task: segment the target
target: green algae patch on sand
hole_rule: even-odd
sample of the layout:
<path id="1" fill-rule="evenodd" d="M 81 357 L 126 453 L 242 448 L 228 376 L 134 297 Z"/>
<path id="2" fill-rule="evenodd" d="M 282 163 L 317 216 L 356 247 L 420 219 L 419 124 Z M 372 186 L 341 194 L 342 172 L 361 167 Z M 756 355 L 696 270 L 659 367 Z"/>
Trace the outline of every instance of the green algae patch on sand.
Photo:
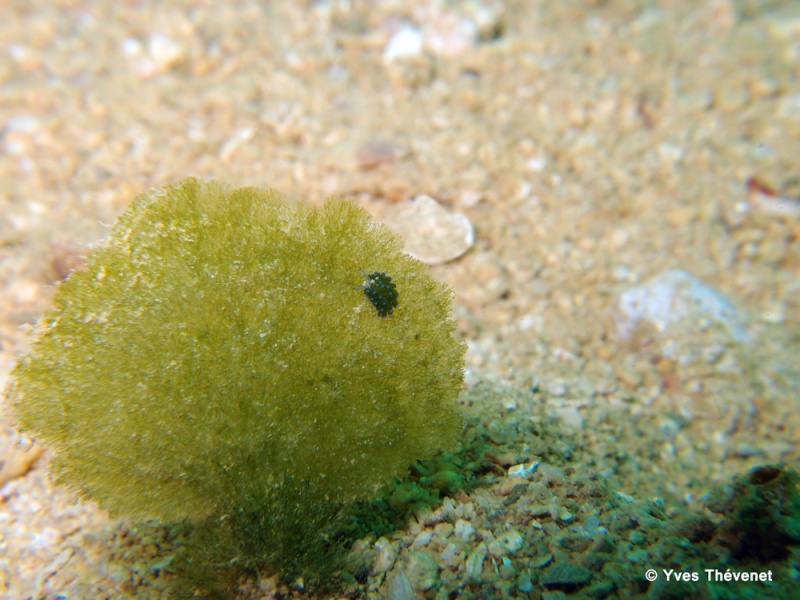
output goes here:
<path id="1" fill-rule="evenodd" d="M 289 488 L 296 502 L 303 502 L 302 490 L 312 490 L 310 502 L 342 503 L 371 497 L 385 482 L 404 475 L 411 463 L 453 446 L 463 426 L 455 404 L 462 385 L 465 344 L 456 335 L 451 313 L 452 290 L 430 278 L 424 265 L 401 251 L 402 241 L 351 201 L 332 199 L 320 207 L 288 201 L 274 191 L 231 187 L 192 178 L 137 197 L 115 223 L 107 240 L 92 251 L 84 269 L 73 272 L 57 291 L 53 308 L 39 319 L 29 353 L 19 359 L 12 373 L 9 395 L 20 425 L 57 451 L 52 466 L 58 480 L 118 516 L 170 520 L 231 514 L 240 498 L 267 505 L 284 504 L 272 497 Z M 363 292 L 364 272 L 385 272 L 397 287 L 397 307 L 382 319 Z"/>

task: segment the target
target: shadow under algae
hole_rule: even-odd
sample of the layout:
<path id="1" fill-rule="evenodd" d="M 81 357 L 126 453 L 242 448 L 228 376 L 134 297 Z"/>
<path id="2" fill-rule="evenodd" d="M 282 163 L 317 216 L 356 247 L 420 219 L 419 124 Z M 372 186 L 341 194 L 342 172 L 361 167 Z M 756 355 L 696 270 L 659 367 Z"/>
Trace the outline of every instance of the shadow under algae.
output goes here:
<path id="1" fill-rule="evenodd" d="M 345 503 L 338 503 L 320 495 L 306 482 L 296 481 L 287 472 L 269 495 L 249 490 L 231 479 L 227 491 L 229 510 L 221 517 L 212 517 L 194 525 L 188 524 L 188 535 L 170 569 L 179 576 L 176 591 L 186 597 L 196 597 L 199 592 L 208 597 L 232 597 L 243 578 L 258 580 L 261 576 L 277 574 L 284 584 L 297 589 L 337 592 L 366 583 L 371 565 L 364 562 L 365 557 L 348 554 L 354 542 L 367 536 L 380 537 L 404 529 L 415 516 L 438 508 L 444 498 L 490 483 L 484 476 L 495 471 L 496 465 L 487 457 L 492 447 L 485 432 L 478 432 L 462 440 L 457 451 L 440 453 L 429 459 L 416 461 L 410 465 L 409 474 L 383 486 L 373 498 Z M 468 428 L 475 433 L 477 423 L 467 416 Z"/>
<path id="2" fill-rule="evenodd" d="M 257 497 L 242 490 L 231 495 L 229 511 L 224 515 L 210 517 L 192 526 L 184 544 L 171 567 L 179 577 L 174 591 L 186 597 L 233 597 L 243 577 L 257 578 L 265 573 L 277 571 L 284 582 L 304 588 L 325 589 L 336 581 L 334 574 L 344 566 L 345 539 L 334 539 L 342 512 L 342 505 L 325 498 L 316 496 L 312 487 L 285 476 L 271 492 Z"/>

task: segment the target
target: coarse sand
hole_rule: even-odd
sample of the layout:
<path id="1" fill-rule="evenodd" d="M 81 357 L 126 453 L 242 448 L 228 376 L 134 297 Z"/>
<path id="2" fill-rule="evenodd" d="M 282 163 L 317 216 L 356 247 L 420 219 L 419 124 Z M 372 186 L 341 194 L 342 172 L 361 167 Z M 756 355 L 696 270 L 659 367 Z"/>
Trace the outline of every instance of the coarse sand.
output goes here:
<path id="1" fill-rule="evenodd" d="M 705 543 L 718 520 L 704 505 L 711 490 L 759 465 L 782 462 L 797 469 L 800 449 L 800 3 L 761 0 L 343 1 L 268 2 L 35 0 L 5 3 L 0 21 L 0 388 L 27 343 L 26 332 L 51 301 L 55 289 L 137 193 L 192 175 L 276 190 L 316 204 L 331 195 L 353 198 L 390 226 L 413 198 L 424 193 L 474 224 L 474 245 L 461 257 L 432 267 L 433 275 L 455 289 L 455 317 L 469 346 L 463 407 L 471 432 L 493 446 L 481 486 L 459 491 L 394 534 L 358 540 L 353 549 L 365 564 L 365 573 L 331 596 L 281 584 L 271 573 L 243 582 L 238 597 L 552 598 L 592 591 L 593 597 L 634 597 L 649 590 L 642 576 L 670 536 Z M 48 479 L 48 453 L 15 430 L 9 410 L 0 421 L 0 594 L 8 598 L 168 598 L 170 550 L 183 534 L 158 524 L 121 522 Z M 675 269 L 689 274 L 698 313 L 687 308 L 685 328 L 641 318 L 632 329 L 621 326 L 621 295 Z M 800 553 L 774 563 L 785 584 L 800 573 Z M 709 316 L 709 297 L 725 297 L 732 314 Z M 649 586 L 654 597 L 668 597 L 662 581 Z M 662 293 L 650 286 L 639 297 L 649 299 Z M 737 540 L 721 545 L 735 554 Z"/>

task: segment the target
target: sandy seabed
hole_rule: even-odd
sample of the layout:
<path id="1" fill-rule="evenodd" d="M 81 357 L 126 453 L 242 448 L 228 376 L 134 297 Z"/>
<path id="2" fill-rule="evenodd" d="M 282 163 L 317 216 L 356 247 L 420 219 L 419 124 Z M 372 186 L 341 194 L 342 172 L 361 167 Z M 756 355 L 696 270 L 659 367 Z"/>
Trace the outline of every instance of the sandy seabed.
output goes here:
<path id="1" fill-rule="evenodd" d="M 641 578 L 653 558 L 657 526 L 635 535 L 612 524 L 655 500 L 664 529 L 688 514 L 703 514 L 707 493 L 757 465 L 783 462 L 796 468 L 800 454 L 800 326 L 800 3 L 721 0 L 654 2 L 619 0 L 412 2 L 8 2 L 0 11 L 0 211 L 0 385 L 27 344 L 25 330 L 50 303 L 57 285 L 137 193 L 191 175 L 274 189 L 317 204 L 330 195 L 352 197 L 389 225 L 414 196 L 427 194 L 475 224 L 475 243 L 465 255 L 431 269 L 455 290 L 455 317 L 469 346 L 464 411 L 490 434 L 496 471 L 482 487 L 462 492 L 392 535 L 357 545 L 373 562 L 368 577 L 340 593 L 344 597 L 558 597 L 591 592 L 594 597 L 661 596 Z M 164 528 L 121 523 L 49 482 L 46 453 L 27 449 L 5 413 L 0 441 L 0 592 L 9 598 L 165 597 L 170 576 L 162 548 L 171 542 Z M 731 302 L 727 321 L 672 329 L 645 322 L 629 331 L 619 308 L 624 292 L 678 268 Z M 634 508 L 607 504 L 588 515 L 587 485 L 599 478 Z M 265 578 L 242 586 L 241 597 L 305 595 Z M 579 523 L 585 534 L 604 526 L 616 550 L 563 540 Z M 785 583 L 800 576 L 798 552 L 772 565 Z M 389 57 L 390 43 L 404 27 L 413 34 L 403 56 Z"/>

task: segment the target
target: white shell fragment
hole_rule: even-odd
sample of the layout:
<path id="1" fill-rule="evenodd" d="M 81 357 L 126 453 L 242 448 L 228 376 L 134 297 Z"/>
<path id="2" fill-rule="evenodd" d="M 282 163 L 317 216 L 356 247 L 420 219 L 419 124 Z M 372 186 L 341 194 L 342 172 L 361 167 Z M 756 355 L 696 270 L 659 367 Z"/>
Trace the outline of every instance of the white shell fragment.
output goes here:
<path id="1" fill-rule="evenodd" d="M 764 193 L 756 192 L 751 195 L 753 206 L 764 213 L 780 217 L 795 218 L 800 216 L 800 199 L 790 197 L 774 196 Z"/>
<path id="2" fill-rule="evenodd" d="M 137 38 L 127 38 L 122 42 L 122 51 L 131 59 L 135 73 L 142 78 L 149 78 L 168 71 L 185 59 L 186 55 L 186 48 L 180 41 L 160 34 L 152 34 L 143 45 Z"/>
<path id="3" fill-rule="evenodd" d="M 520 476 L 525 477 L 530 474 L 534 472 L 539 465 L 539 461 L 535 461 L 527 465 L 523 463 L 515 465 L 508 469 L 508 476 Z"/>
<path id="4" fill-rule="evenodd" d="M 434 199 L 426 195 L 419 195 L 398 213 L 391 227 L 405 239 L 405 251 L 427 264 L 442 264 L 460 257 L 471 248 L 475 240 L 474 228 L 470 220 L 464 214 L 449 212 Z"/>
<path id="5" fill-rule="evenodd" d="M 637 347 L 652 343 L 661 355 L 682 365 L 697 364 L 713 364 L 716 371 L 725 372 L 738 369 L 735 351 L 729 354 L 727 350 L 751 342 L 746 319 L 721 292 L 707 285 L 685 271 L 673 269 L 661 273 L 649 280 L 627 290 L 619 297 L 615 309 L 615 326 L 617 337 Z"/>
<path id="6" fill-rule="evenodd" d="M 423 51 L 423 35 L 421 31 L 415 27 L 405 26 L 398 30 L 391 38 L 384 49 L 383 58 L 384 62 L 389 63 L 398 59 L 419 57 Z"/>
<path id="7" fill-rule="evenodd" d="M 673 269 L 662 272 L 648 281 L 627 291 L 621 295 L 617 308 L 617 332 L 624 339 L 633 334 L 638 324 L 642 322 L 648 323 L 659 333 L 674 333 L 685 329 L 692 330 L 704 323 L 718 324 L 737 341 L 743 341 L 746 336 L 744 329 L 733 306 L 725 296 L 688 273 L 678 269 Z"/>
<path id="8" fill-rule="evenodd" d="M 490 554 L 496 558 L 505 558 L 506 555 L 513 554 L 520 550 L 524 544 L 524 537 L 518 530 L 512 530 L 502 534 L 494 541 L 488 545 L 488 550 Z"/>

